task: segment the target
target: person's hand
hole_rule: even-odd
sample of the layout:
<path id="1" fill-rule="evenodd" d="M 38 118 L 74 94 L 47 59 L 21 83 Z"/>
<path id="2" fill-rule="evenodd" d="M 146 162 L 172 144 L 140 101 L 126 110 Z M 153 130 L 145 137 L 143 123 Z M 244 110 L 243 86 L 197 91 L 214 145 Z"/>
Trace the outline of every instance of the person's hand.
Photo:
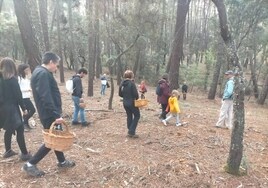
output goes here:
<path id="1" fill-rule="evenodd" d="M 62 117 L 55 120 L 56 125 L 57 124 L 62 124 L 64 121 Z"/>
<path id="2" fill-rule="evenodd" d="M 24 110 L 23 113 L 24 116 L 28 114 L 28 111 L 26 110 Z"/>

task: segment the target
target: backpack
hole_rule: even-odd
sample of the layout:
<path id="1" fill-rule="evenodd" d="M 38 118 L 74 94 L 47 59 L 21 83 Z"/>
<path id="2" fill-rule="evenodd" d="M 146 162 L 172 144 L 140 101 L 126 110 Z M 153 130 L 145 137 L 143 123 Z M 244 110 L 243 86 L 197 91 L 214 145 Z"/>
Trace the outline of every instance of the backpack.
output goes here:
<path id="1" fill-rule="evenodd" d="M 156 88 L 156 93 L 158 96 L 162 96 L 163 92 L 163 89 L 162 89 L 160 84 L 158 84 Z"/>
<path id="2" fill-rule="evenodd" d="M 66 85 L 65 85 L 68 93 L 72 94 L 74 89 L 73 86 L 73 79 L 72 78 L 66 81 Z"/>

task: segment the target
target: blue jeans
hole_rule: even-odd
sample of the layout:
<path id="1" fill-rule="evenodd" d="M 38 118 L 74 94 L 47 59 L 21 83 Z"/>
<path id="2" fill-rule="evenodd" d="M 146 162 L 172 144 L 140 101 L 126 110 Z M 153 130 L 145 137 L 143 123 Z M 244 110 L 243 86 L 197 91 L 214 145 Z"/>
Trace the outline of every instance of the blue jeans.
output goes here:
<path id="1" fill-rule="evenodd" d="M 101 87 L 101 95 L 105 95 L 106 85 L 102 84 Z"/>
<path id="2" fill-rule="evenodd" d="M 85 117 L 85 112 L 84 108 L 80 108 L 79 106 L 80 98 L 76 96 L 72 96 L 72 99 L 74 103 L 74 109 L 73 120 L 71 121 L 76 122 L 78 122 L 78 113 L 80 113 L 80 115 L 81 123 L 85 123 L 86 122 Z"/>

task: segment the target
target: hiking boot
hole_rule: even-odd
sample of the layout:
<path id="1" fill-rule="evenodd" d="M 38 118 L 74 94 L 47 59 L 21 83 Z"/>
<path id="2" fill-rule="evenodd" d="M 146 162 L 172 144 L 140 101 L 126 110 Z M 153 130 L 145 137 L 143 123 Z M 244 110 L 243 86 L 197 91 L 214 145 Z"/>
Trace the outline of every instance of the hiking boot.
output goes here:
<path id="1" fill-rule="evenodd" d="M 57 164 L 58 167 L 65 168 L 70 168 L 75 166 L 75 162 L 73 161 L 65 160 L 64 162 L 60 163 Z"/>
<path id="2" fill-rule="evenodd" d="M 35 166 L 37 165 L 33 165 L 29 167 L 27 164 L 24 164 L 22 168 L 22 170 L 26 172 L 29 176 L 37 177 L 41 177 L 41 176 L 45 175 L 45 172 L 40 170 Z"/>
<path id="3" fill-rule="evenodd" d="M 83 127 L 89 126 L 90 124 L 90 122 L 86 122 L 88 121 L 84 122 L 81 123 Z"/>
<path id="4" fill-rule="evenodd" d="M 3 154 L 3 158 L 8 158 L 12 156 L 17 155 L 16 151 L 15 153 L 11 148 L 10 150 L 6 152 Z"/>
<path id="5" fill-rule="evenodd" d="M 32 156 L 29 152 L 26 154 L 22 154 L 21 152 L 20 157 L 20 159 L 23 161 L 28 161 Z"/>
<path id="6" fill-rule="evenodd" d="M 72 121 L 72 125 L 77 125 L 82 124 L 80 122 L 76 121 Z"/>

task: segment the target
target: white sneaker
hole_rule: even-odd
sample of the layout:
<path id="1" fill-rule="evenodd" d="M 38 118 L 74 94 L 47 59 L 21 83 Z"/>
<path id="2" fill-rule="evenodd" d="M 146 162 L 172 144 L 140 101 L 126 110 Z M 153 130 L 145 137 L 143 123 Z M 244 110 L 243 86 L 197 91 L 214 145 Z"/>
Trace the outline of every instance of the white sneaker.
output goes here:
<path id="1" fill-rule="evenodd" d="M 180 123 L 176 123 L 176 126 L 181 126 L 183 124 Z"/>
<path id="2" fill-rule="evenodd" d="M 167 125 L 166 120 L 162 120 L 162 122 L 166 127 Z"/>

